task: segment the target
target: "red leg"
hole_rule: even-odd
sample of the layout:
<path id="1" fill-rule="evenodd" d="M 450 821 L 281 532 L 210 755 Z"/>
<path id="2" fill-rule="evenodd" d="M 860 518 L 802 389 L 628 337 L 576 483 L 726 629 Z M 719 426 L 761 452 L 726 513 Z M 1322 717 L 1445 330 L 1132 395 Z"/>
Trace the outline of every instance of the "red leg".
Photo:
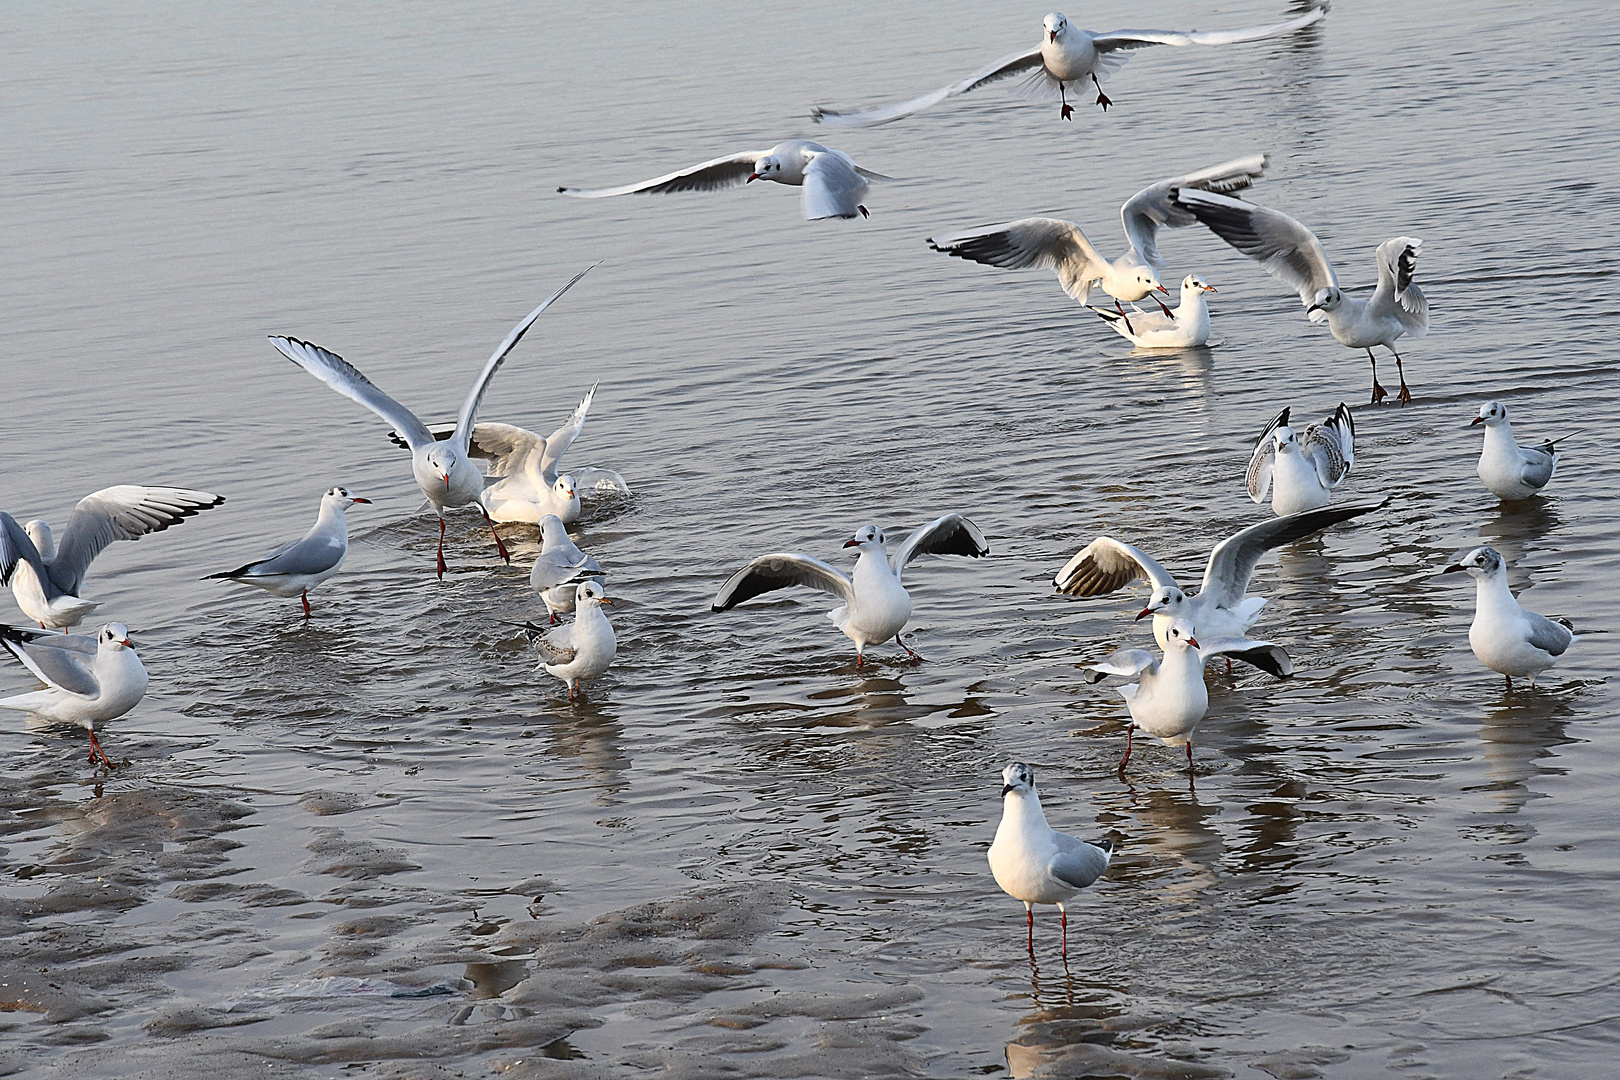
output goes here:
<path id="1" fill-rule="evenodd" d="M 1033 954 L 1033 911 L 1032 906 L 1026 903 L 1026 914 L 1028 938 L 1027 939 L 1027 946 L 1030 953 Z"/>
<path id="2" fill-rule="evenodd" d="M 921 657 L 910 648 L 903 640 L 900 634 L 896 634 L 896 641 L 906 652 L 909 658 L 913 661 L 920 661 Z"/>
<path id="3" fill-rule="evenodd" d="M 1506 682 L 1506 687 L 1508 691 L 1511 691 L 1513 688 L 1512 680 L 1510 675 L 1505 676 Z"/>
<path id="4" fill-rule="evenodd" d="M 1127 748 L 1124 756 L 1118 767 L 1118 772 L 1122 780 L 1125 774 L 1125 770 L 1132 752 L 1134 729 L 1134 721 L 1128 726 L 1127 733 Z"/>
<path id="5" fill-rule="evenodd" d="M 94 762 L 98 756 L 103 764 L 110 770 L 114 768 L 113 764 L 107 757 L 97 738 L 93 729 L 90 732 L 90 746 L 91 750 L 88 760 Z"/>
<path id="6" fill-rule="evenodd" d="M 1189 772 L 1193 770 L 1193 747 L 1190 738 L 1185 745 L 1186 755 Z"/>
<path id="7" fill-rule="evenodd" d="M 860 669 L 863 667 L 863 653 L 858 649 L 857 656 L 857 668 Z"/>
<path id="8" fill-rule="evenodd" d="M 306 619 L 310 618 L 311 614 L 311 609 L 307 597 L 307 590 L 304 590 L 301 594 L 304 613 Z"/>
<path id="9" fill-rule="evenodd" d="M 1124 320 L 1125 326 L 1130 333 L 1134 334 L 1134 330 L 1132 327 L 1128 317 L 1124 312 L 1119 300 L 1116 297 L 1116 309 Z"/>
<path id="10" fill-rule="evenodd" d="M 557 619 L 555 611 L 548 608 L 548 624 L 553 626 L 557 624 Z"/>
<path id="11" fill-rule="evenodd" d="M 442 514 L 439 519 L 440 527 L 440 534 L 437 558 L 437 577 L 442 580 L 447 568 L 443 554 L 443 546 L 445 531 L 445 522 Z"/>
<path id="12" fill-rule="evenodd" d="M 1376 373 L 1376 359 L 1370 347 L 1367 351 L 1372 365 L 1372 393 L 1371 404 L 1377 404 L 1387 395 L 1387 391 L 1379 384 Z"/>
<path id="13" fill-rule="evenodd" d="M 1174 318 L 1173 314 L 1171 311 L 1158 296 L 1154 296 L 1153 298 L 1167 317 Z"/>
<path id="14" fill-rule="evenodd" d="M 1226 673 L 1229 677 L 1232 673 L 1232 665 L 1230 657 L 1226 657 L 1225 660 Z"/>
<path id="15" fill-rule="evenodd" d="M 495 528 L 495 524 L 489 517 L 487 513 L 480 507 L 485 520 L 489 527 L 497 545 L 498 553 L 506 564 L 510 565 L 510 558 L 502 540 Z"/>
<path id="16" fill-rule="evenodd" d="M 1062 956 L 1066 959 L 1067 948 L 1066 947 L 1066 909 L 1060 905 L 1060 918 L 1062 929 Z"/>

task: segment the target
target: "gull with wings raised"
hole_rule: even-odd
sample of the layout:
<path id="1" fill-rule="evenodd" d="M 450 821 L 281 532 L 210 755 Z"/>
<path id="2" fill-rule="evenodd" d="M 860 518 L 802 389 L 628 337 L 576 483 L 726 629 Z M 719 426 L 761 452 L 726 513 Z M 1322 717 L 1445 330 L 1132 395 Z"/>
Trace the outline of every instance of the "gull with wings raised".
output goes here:
<path id="1" fill-rule="evenodd" d="M 1290 409 L 1286 406 L 1263 431 L 1255 447 L 1246 474 L 1247 491 L 1254 502 L 1264 504 L 1269 494 L 1273 511 L 1280 517 L 1328 505 L 1332 492 L 1349 475 L 1354 463 L 1354 421 L 1348 406 L 1341 402 L 1335 412 L 1320 424 L 1310 424 L 1300 437 L 1289 424 Z"/>
<path id="2" fill-rule="evenodd" d="M 1150 651 L 1135 649 L 1119 650 L 1089 669 L 1086 680 L 1095 684 L 1110 675 L 1136 679 L 1118 688 L 1126 702 L 1131 720 L 1127 730 L 1127 748 L 1117 770 L 1122 780 L 1132 751 L 1134 730 L 1140 728 L 1168 745 L 1184 745 L 1189 773 L 1193 770 L 1192 735 L 1208 710 L 1208 695 L 1203 676 L 1205 660 L 1188 619 L 1171 619 L 1164 635 L 1164 659 L 1156 659 Z"/>

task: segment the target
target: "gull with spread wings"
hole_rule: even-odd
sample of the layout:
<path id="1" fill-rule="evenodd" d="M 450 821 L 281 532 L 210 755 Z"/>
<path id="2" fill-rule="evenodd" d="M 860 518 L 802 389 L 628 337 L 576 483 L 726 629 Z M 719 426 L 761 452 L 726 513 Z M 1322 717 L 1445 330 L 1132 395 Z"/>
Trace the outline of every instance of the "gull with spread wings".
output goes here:
<path id="1" fill-rule="evenodd" d="M 1333 490 L 1349 475 L 1354 463 L 1354 420 L 1348 406 L 1341 402 L 1335 412 L 1321 423 L 1307 426 L 1302 437 L 1289 426 L 1290 407 L 1284 407 L 1265 429 L 1256 444 L 1246 475 L 1247 490 L 1254 503 L 1265 503 L 1269 494 L 1273 511 L 1280 517 L 1328 505 Z"/>

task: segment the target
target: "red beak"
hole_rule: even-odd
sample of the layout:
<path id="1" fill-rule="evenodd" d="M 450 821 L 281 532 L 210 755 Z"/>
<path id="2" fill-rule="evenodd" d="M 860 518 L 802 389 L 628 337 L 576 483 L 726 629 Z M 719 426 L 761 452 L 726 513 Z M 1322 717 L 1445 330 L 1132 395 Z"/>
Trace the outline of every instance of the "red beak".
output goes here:
<path id="1" fill-rule="evenodd" d="M 1168 294 L 1168 289 L 1162 285 L 1157 286 L 1157 291 L 1159 291 Z"/>
<path id="2" fill-rule="evenodd" d="M 756 173 L 751 173 L 748 177 L 746 182 L 752 182 L 757 179 L 758 179 L 760 174 Z"/>
<path id="3" fill-rule="evenodd" d="M 859 541 L 852 538 L 843 545 L 844 548 L 859 547 Z"/>
<path id="4" fill-rule="evenodd" d="M 447 493 L 449 491 L 450 485 L 450 479 L 448 474 L 444 474 L 443 479 Z"/>
<path id="5" fill-rule="evenodd" d="M 1136 621 L 1154 614 L 1152 610 L 1148 608 L 1144 608 L 1139 612 L 1135 618 Z"/>
<path id="6" fill-rule="evenodd" d="M 372 500 L 361 497 L 351 497 L 351 502 L 359 504 L 371 504 Z"/>
<path id="7" fill-rule="evenodd" d="M 1055 31 L 1049 31 L 1049 42 L 1055 43 L 1057 35 Z"/>
<path id="8" fill-rule="evenodd" d="M 1192 637 L 1188 637 L 1187 641 L 1190 646 L 1194 648 L 1200 648 L 1199 644 L 1196 639 Z"/>
<path id="9" fill-rule="evenodd" d="M 127 637 L 119 643 L 126 647 L 133 649 L 134 647 L 134 642 L 129 638 Z"/>
<path id="10" fill-rule="evenodd" d="M 1469 427 L 1476 426 L 1484 422 L 1484 417 L 1477 417 L 1470 421 Z"/>

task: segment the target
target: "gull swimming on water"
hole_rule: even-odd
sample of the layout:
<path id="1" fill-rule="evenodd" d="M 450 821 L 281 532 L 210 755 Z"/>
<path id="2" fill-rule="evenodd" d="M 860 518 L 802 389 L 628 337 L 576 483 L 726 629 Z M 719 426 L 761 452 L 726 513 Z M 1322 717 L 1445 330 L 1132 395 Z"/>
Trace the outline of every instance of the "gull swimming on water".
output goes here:
<path id="1" fill-rule="evenodd" d="M 1172 201 L 1198 218 L 1218 236 L 1240 252 L 1262 263 L 1267 272 L 1298 292 L 1311 323 L 1326 321 L 1334 338 L 1346 347 L 1367 351 L 1373 369 L 1372 404 L 1388 395 L 1377 379 L 1373 345 L 1384 345 L 1395 357 L 1401 382 L 1397 397 L 1403 404 L 1412 400 L 1394 342 L 1403 335 L 1421 339 L 1427 332 L 1429 321 L 1427 300 L 1413 280 L 1422 240 L 1404 236 L 1384 241 L 1376 250 L 1379 282 L 1368 300 L 1346 296 L 1317 237 L 1300 222 L 1281 212 L 1211 192 L 1190 189 L 1174 192 Z"/>
<path id="2" fill-rule="evenodd" d="M 9 584 L 20 609 L 44 629 L 76 626 L 100 604 L 79 596 L 90 562 L 113 541 L 132 540 L 167 529 L 189 517 L 222 504 L 225 497 L 190 489 L 121 485 L 99 490 L 79 500 L 57 546 L 48 523 L 36 518 L 19 527 L 14 518 L 0 510 L 0 584 Z"/>
<path id="3" fill-rule="evenodd" d="M 1184 745 L 1189 772 L 1193 766 L 1191 736 L 1208 710 L 1208 695 L 1203 676 L 1204 661 L 1190 621 L 1180 618 L 1171 621 L 1165 633 L 1164 657 L 1161 661 L 1145 650 L 1131 649 L 1117 651 L 1091 668 L 1086 680 L 1095 683 L 1110 675 L 1133 678 L 1138 681 L 1118 687 L 1130 713 L 1126 752 L 1117 769 L 1122 779 L 1132 751 L 1132 738 L 1136 727 L 1160 739 L 1167 745 Z"/>
<path id="4" fill-rule="evenodd" d="M 305 618 L 312 614 L 306 593 L 339 571 L 346 557 L 349 540 L 345 511 L 354 504 L 370 504 L 370 499 L 351 495 L 345 488 L 335 487 L 323 495 L 316 522 L 301 539 L 284 544 L 262 559 L 247 563 L 231 571 L 209 575 L 202 580 L 227 579 L 258 587 L 278 597 L 301 596 Z"/>
<path id="5" fill-rule="evenodd" d="M 713 601 L 712 610 L 719 613 L 764 593 L 794 586 L 806 586 L 837 597 L 843 602 L 826 615 L 857 647 L 857 668 L 863 665 L 864 647 L 894 638 L 914 661 L 920 658 L 899 636 L 912 611 L 912 601 L 902 582 L 903 571 L 912 559 L 921 554 L 958 555 L 976 558 L 989 555 L 989 546 L 976 526 L 962 514 L 952 513 L 937 519 L 912 532 L 891 557 L 886 554 L 884 531 L 872 525 L 863 526 L 842 546 L 860 549 L 853 574 L 849 576 L 823 561 L 798 553 L 773 553 L 756 558 L 728 578 Z"/>
<path id="6" fill-rule="evenodd" d="M 1476 612 L 1469 633 L 1470 646 L 1477 659 L 1487 667 L 1505 676 L 1507 687 L 1511 691 L 1513 676 L 1528 677 L 1533 688 L 1538 674 L 1550 668 L 1578 638 L 1567 620 L 1554 620 L 1524 608 L 1513 595 L 1508 585 L 1505 561 L 1499 553 L 1487 546 L 1473 549 L 1458 562 L 1444 567 L 1443 573 L 1466 572 L 1477 581 Z"/>
<path id="7" fill-rule="evenodd" d="M 549 629 L 524 623 L 526 632 L 542 656 L 540 667 L 567 685 L 571 702 L 581 681 L 603 674 L 611 665 L 616 655 L 616 635 L 602 608 L 611 602 L 596 579 L 587 579 L 576 586 L 575 617 L 573 622 Z"/>
<path id="8" fill-rule="evenodd" d="M 1341 402 L 1335 412 L 1321 423 L 1308 425 L 1301 439 L 1289 425 L 1290 408 L 1284 407 L 1263 431 L 1253 452 L 1246 476 L 1247 489 L 1253 502 L 1264 503 L 1270 493 L 1272 509 L 1280 517 L 1324 506 L 1331 500 L 1331 492 L 1349 475 L 1354 463 L 1354 421 L 1348 406 Z"/>
<path id="9" fill-rule="evenodd" d="M 128 713 L 144 696 L 148 683 L 147 672 L 135 652 L 127 627 L 120 623 L 111 623 L 102 628 L 95 639 L 54 631 L 0 626 L 0 641 L 34 676 L 47 685 L 44 689 L 0 699 L 0 707 L 29 713 L 43 719 L 83 727 L 90 733 L 89 759 L 113 768 L 96 736 L 96 725 Z"/>
<path id="10" fill-rule="evenodd" d="M 1114 102 L 1104 93 L 1099 78 L 1108 76 L 1124 64 L 1134 50 L 1157 45 L 1175 46 L 1236 44 L 1281 36 L 1311 25 L 1323 18 L 1327 7 L 1325 3 L 1293 19 L 1263 27 L 1221 31 L 1120 30 L 1097 33 L 1075 27 L 1061 13 L 1052 12 L 1044 18 L 1041 45 L 1007 56 L 955 83 L 907 101 L 859 111 L 841 111 L 823 107 L 812 108 L 811 115 L 816 122 L 845 127 L 873 126 L 904 118 L 944 100 L 1006 78 L 1026 75 L 1014 92 L 1029 100 L 1060 100 L 1062 119 L 1070 119 L 1074 108 L 1067 102 L 1067 91 L 1089 79 L 1099 92 L 1095 103 L 1105 109 Z"/>
<path id="11" fill-rule="evenodd" d="M 1514 439 L 1505 406 L 1494 400 L 1481 405 L 1477 418 L 1470 422 L 1470 426 L 1485 425 L 1483 450 L 1476 469 L 1479 478 L 1491 492 L 1504 502 L 1521 500 L 1537 493 L 1549 483 L 1560 459 L 1556 444 L 1581 432 L 1574 432 L 1559 439 L 1547 440 L 1538 448 L 1523 448 Z"/>
<path id="12" fill-rule="evenodd" d="M 1025 905 L 1029 949 L 1033 952 L 1033 904 L 1055 904 L 1059 908 L 1063 936 L 1062 951 L 1066 957 L 1066 901 L 1101 877 L 1109 864 L 1113 850 L 1113 842 L 1105 839 L 1091 844 L 1051 829 L 1043 812 L 1031 766 L 1016 761 L 1003 769 L 1003 815 L 988 853 L 989 864 L 999 888 Z"/>
<path id="13" fill-rule="evenodd" d="M 575 610 L 578 586 L 585 578 L 592 577 L 605 586 L 606 576 L 597 560 L 577 547 L 570 537 L 562 520 L 554 514 L 548 514 L 539 521 L 542 537 L 542 550 L 530 574 L 530 585 L 542 598 L 548 610 L 549 624 L 555 626 L 557 612 L 571 612 Z"/>
<path id="14" fill-rule="evenodd" d="M 1066 293 L 1084 306 L 1094 285 L 1116 300 L 1116 309 L 1129 331 L 1135 328 L 1119 302 L 1136 302 L 1155 292 L 1167 292 L 1160 280 L 1168 267 L 1156 244 L 1159 227 L 1185 227 L 1197 223 L 1197 217 L 1173 204 L 1171 193 L 1181 188 L 1227 192 L 1245 189 L 1261 176 L 1270 159 L 1264 153 L 1236 159 L 1183 176 L 1162 180 L 1142 189 L 1122 206 L 1120 216 L 1129 247 L 1113 262 L 1099 254 L 1076 223 L 1038 216 L 927 240 L 932 250 L 980 263 L 1014 270 L 1031 267 L 1053 269 Z M 1163 313 L 1169 317 L 1171 311 L 1159 301 Z"/>
<path id="15" fill-rule="evenodd" d="M 870 212 L 863 203 L 870 181 L 889 181 L 894 178 L 858 166 L 847 154 L 815 142 L 791 139 L 764 151 L 750 151 L 711 160 L 695 166 L 646 181 L 598 190 L 559 187 L 557 192 L 574 197 L 594 199 L 629 194 L 655 194 L 719 190 L 761 180 L 802 188 L 802 208 L 805 219 L 868 217 Z"/>
<path id="16" fill-rule="evenodd" d="M 1128 314 L 1100 309 L 1092 309 L 1118 333 L 1138 347 L 1148 349 L 1176 349 L 1197 347 L 1207 344 L 1210 334 L 1210 320 L 1205 294 L 1218 291 L 1195 275 L 1188 275 L 1181 284 L 1179 306 L 1172 312 L 1144 312 L 1137 309 Z"/>
<path id="17" fill-rule="evenodd" d="M 343 358 L 315 344 L 290 337 L 272 336 L 270 340 L 283 355 L 337 392 L 366 407 L 391 424 L 412 450 L 414 479 L 439 518 L 440 530 L 436 572 L 441 579 L 446 569 L 443 551 L 446 509 L 475 505 L 483 512 L 479 498 L 487 484 L 484 475 L 471 460 L 470 445 L 478 409 L 492 377 L 542 312 L 589 271 L 588 266 L 543 302 L 514 327 L 485 364 L 462 405 L 452 436 L 439 442 L 415 415 L 386 394 Z M 503 561 L 511 561 L 498 534 L 494 536 Z"/>

